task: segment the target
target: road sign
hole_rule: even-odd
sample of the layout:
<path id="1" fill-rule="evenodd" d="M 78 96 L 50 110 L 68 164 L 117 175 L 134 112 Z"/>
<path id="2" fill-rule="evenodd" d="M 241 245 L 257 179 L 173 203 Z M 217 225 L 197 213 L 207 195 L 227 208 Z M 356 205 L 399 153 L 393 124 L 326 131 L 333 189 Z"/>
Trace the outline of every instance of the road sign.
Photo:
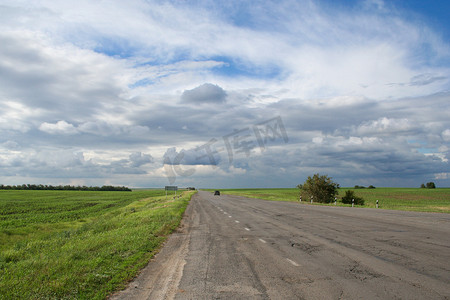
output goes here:
<path id="1" fill-rule="evenodd" d="M 175 191 L 175 197 L 176 195 L 176 191 L 177 193 L 178 187 L 176 186 L 165 186 L 166 196 L 166 200 L 167 198 L 167 191 Z"/>

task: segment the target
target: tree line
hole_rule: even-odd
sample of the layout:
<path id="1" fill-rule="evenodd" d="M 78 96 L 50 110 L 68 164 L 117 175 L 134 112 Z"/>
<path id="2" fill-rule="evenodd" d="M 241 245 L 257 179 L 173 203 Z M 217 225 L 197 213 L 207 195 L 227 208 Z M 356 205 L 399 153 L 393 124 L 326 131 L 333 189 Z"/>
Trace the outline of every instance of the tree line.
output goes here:
<path id="1" fill-rule="evenodd" d="M 55 186 L 51 185 L 33 184 L 11 185 L 6 185 L 0 184 L 0 190 L 60 190 L 83 191 L 131 191 L 131 189 L 127 187 L 123 186 L 118 186 L 104 185 L 100 187 L 96 186 L 83 186 L 61 185 Z"/>

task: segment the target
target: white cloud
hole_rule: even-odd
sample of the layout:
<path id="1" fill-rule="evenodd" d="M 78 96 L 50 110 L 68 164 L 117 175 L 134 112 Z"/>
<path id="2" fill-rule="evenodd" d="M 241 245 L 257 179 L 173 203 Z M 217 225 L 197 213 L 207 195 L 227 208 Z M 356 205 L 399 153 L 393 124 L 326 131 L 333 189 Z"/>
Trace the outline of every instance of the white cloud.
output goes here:
<path id="1" fill-rule="evenodd" d="M 101 155 L 92 154 L 88 155 L 95 158 L 86 159 L 83 152 L 70 149 L 57 149 L 48 147 L 35 150 L 10 151 L 4 154 L 0 152 L 1 161 L 0 165 L 0 169 L 4 175 L 10 173 L 15 176 L 25 176 L 47 178 L 105 178 L 117 175 L 142 174 L 146 174 L 145 166 L 153 163 L 155 159 L 149 154 L 138 152 L 129 153 L 127 158 L 117 159 L 117 153 L 111 157 L 107 155 L 100 159 Z"/>
<path id="2" fill-rule="evenodd" d="M 449 142 L 450 140 L 450 129 L 447 129 L 442 132 L 442 138 L 445 140 L 443 141 Z"/>
<path id="3" fill-rule="evenodd" d="M 233 175 L 242 175 L 247 173 L 247 170 L 246 169 L 232 166 L 229 167 L 229 172 Z"/>
<path id="4" fill-rule="evenodd" d="M 444 163 L 448 163 L 449 160 L 448 159 L 444 153 L 424 153 L 424 155 L 435 159 L 438 159 Z"/>
<path id="5" fill-rule="evenodd" d="M 313 143 L 318 144 L 322 144 L 322 143 L 324 139 L 323 137 L 314 137 L 312 140 Z"/>
<path id="6" fill-rule="evenodd" d="M 110 137 L 123 135 L 128 136 L 137 136 L 144 137 L 149 134 L 149 128 L 145 126 L 133 125 L 113 124 L 101 121 L 87 122 L 81 124 L 77 127 L 63 120 L 54 123 L 50 123 L 44 122 L 39 126 L 39 130 L 50 134 L 71 135 L 79 133 L 86 133 L 94 135 Z"/>
<path id="7" fill-rule="evenodd" d="M 147 126 L 135 125 L 129 125 L 109 123 L 104 121 L 91 121 L 80 124 L 77 129 L 81 132 L 95 135 L 104 136 L 128 135 L 137 136 L 144 136 L 149 133 L 149 129 Z"/>
<path id="8" fill-rule="evenodd" d="M 356 130 L 357 133 L 362 135 L 373 134 L 388 134 L 390 135 L 394 133 L 406 133 L 409 131 L 414 129 L 416 127 L 407 119 L 395 119 L 384 117 L 377 120 L 366 122 L 360 125 Z"/>
<path id="9" fill-rule="evenodd" d="M 93 176 L 144 182 L 151 176 L 162 182 L 164 159 L 184 152 L 183 160 L 179 165 L 183 170 L 198 169 L 196 176 L 213 180 L 215 175 L 242 183 L 267 185 L 267 174 L 278 174 L 271 179 L 285 185 L 303 173 L 321 170 L 355 178 L 367 173 L 378 179 L 401 177 L 419 178 L 446 173 L 450 132 L 448 119 L 450 71 L 448 43 L 424 24 L 419 24 L 394 9 L 394 4 L 379 0 L 367 1 L 347 10 L 314 1 L 266 1 L 256 5 L 243 2 L 158 3 L 138 0 L 130 2 L 54 1 L 5 1 L 0 8 L 0 104 L 0 125 L 1 165 L 5 174 L 52 176 Z M 289 136 L 289 143 L 273 144 L 263 153 L 252 151 L 228 164 L 226 148 L 212 162 L 206 153 L 194 150 L 214 138 L 219 140 L 234 130 L 251 129 L 253 125 L 277 116 L 282 116 Z M 181 180 L 196 180 L 194 175 Z"/>
<path id="10" fill-rule="evenodd" d="M 43 123 L 39 126 L 39 130 L 43 131 L 50 134 L 57 134 L 70 135 L 75 134 L 78 132 L 76 128 L 71 124 L 63 120 L 61 120 L 54 124 L 45 122 Z"/>
<path id="11" fill-rule="evenodd" d="M 434 174 L 435 176 L 434 178 L 437 180 L 444 180 L 450 178 L 450 173 L 445 172 L 441 173 Z"/>
<path id="12" fill-rule="evenodd" d="M 38 108 L 37 109 L 29 107 L 17 101 L 13 101 L 8 99 L 1 99 L 2 109 L 0 112 L 0 130 L 8 130 L 18 131 L 24 133 L 28 132 L 32 126 L 31 122 L 29 120 L 36 116 L 41 115 L 43 110 Z"/>
<path id="13" fill-rule="evenodd" d="M 153 162 L 153 158 L 152 156 L 148 154 L 144 154 L 140 152 L 133 152 L 129 157 L 130 162 L 132 167 L 139 167 L 143 165 L 148 164 Z"/>
<path id="14" fill-rule="evenodd" d="M 424 74 L 409 57 L 418 57 L 410 51 L 425 43 L 433 49 L 445 48 L 434 33 L 409 21 L 396 16 L 356 11 L 356 16 L 341 12 L 330 16 L 317 5 L 305 0 L 306 4 L 287 1 L 278 4 L 266 3 L 267 8 L 278 18 L 271 18 L 273 32 L 265 27 L 240 27 L 228 23 L 226 10 L 220 11 L 221 16 L 202 7 L 192 7 L 188 5 L 152 4 L 140 1 L 125 5 L 118 2 L 106 7 L 89 1 L 57 3 L 47 1 L 35 7 L 48 11 L 54 23 L 30 14 L 27 24 L 64 40 L 71 36 L 70 42 L 79 46 L 117 53 L 124 56 L 131 55 L 136 63 L 148 62 L 150 67 L 140 66 L 141 76 L 131 75 L 135 81 L 152 82 L 152 86 L 174 86 L 168 81 L 189 86 L 211 77 L 211 68 L 216 68 L 230 63 L 237 68 L 261 70 L 276 67 L 286 79 L 282 85 L 301 98 L 320 97 L 332 97 L 338 95 L 353 94 L 379 98 L 408 96 L 426 93 L 448 84 L 449 70 L 442 69 L 438 76 L 441 80 L 432 87 L 424 86 L 416 87 L 405 84 Z M 204 65 L 202 74 L 187 71 L 190 65 L 196 65 L 204 60 L 210 65 Z M 261 80 L 259 86 L 276 85 L 281 83 Z M 179 60 L 179 56 L 186 57 L 183 63 L 170 64 L 174 60 Z M 236 84 L 246 77 L 240 77 L 235 80 L 227 78 Z M 110 20 L 119 18 L 125 21 L 118 24 Z M 265 22 L 266 15 L 255 16 Z M 219 62 L 203 58 L 218 57 Z M 80 33 L 77 29 L 80 25 L 85 29 Z M 220 57 L 226 57 L 228 61 L 220 62 Z M 384 2 L 377 1 L 378 8 Z"/>

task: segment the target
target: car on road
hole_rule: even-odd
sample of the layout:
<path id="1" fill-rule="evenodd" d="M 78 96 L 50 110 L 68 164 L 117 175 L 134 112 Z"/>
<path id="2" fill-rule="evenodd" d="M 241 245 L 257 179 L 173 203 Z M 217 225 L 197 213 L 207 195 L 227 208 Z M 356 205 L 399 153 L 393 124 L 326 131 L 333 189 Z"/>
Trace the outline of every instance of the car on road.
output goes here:
<path id="1" fill-rule="evenodd" d="M 220 191 L 216 190 L 214 193 L 214 195 L 216 195 L 220 196 Z"/>

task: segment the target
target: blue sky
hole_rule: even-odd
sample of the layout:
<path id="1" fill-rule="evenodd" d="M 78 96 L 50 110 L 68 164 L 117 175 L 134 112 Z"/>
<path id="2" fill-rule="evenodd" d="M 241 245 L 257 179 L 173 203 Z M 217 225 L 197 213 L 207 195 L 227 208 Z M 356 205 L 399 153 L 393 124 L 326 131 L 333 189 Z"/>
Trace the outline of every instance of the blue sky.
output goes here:
<path id="1" fill-rule="evenodd" d="M 40 183 L 44 184 L 123 185 L 134 187 L 157 187 L 167 185 L 210 187 L 293 187 L 315 173 L 328 174 L 343 186 L 365 185 L 417 187 L 432 180 L 439 186 L 450 186 L 449 150 L 450 146 L 450 22 L 446 16 L 450 8 L 449 1 L 330 1 L 294 0 L 272 1 L 100 1 L 0 1 L 0 184 Z"/>

